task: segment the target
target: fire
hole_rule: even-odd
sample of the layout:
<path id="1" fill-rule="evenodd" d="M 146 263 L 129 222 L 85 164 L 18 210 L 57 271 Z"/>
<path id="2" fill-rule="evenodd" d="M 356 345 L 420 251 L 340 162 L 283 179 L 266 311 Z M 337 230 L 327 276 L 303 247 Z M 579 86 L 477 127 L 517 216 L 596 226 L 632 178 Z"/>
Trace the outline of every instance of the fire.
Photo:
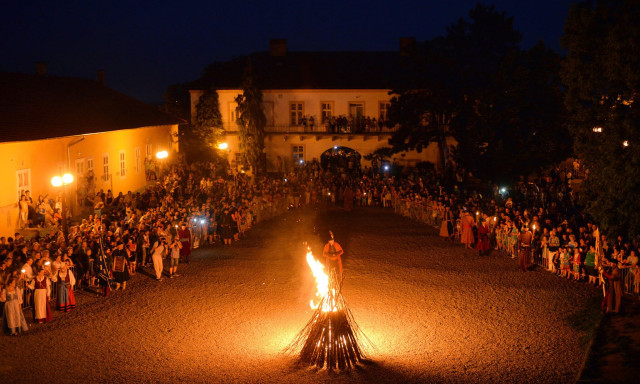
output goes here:
<path id="1" fill-rule="evenodd" d="M 317 303 L 312 299 L 309 306 L 313 309 L 317 309 L 320 304 L 322 304 L 322 312 L 336 311 L 335 301 L 327 298 L 329 294 L 329 276 L 324 271 L 324 266 L 322 263 L 315 259 L 310 249 L 308 248 L 306 258 L 316 282 L 317 288 L 316 296 L 318 301 Z"/>

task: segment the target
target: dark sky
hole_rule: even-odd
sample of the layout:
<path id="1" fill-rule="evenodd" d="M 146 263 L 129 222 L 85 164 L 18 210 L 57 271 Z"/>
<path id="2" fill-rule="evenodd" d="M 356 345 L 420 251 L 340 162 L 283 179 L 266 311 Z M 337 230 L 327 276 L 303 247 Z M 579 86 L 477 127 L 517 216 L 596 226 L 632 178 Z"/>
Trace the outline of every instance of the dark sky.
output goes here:
<path id="1" fill-rule="evenodd" d="M 106 85 L 146 102 L 160 103 L 166 86 L 197 79 L 207 64 L 252 52 L 268 50 L 269 38 L 286 38 L 289 51 L 393 51 L 398 49 L 398 38 L 408 36 L 424 41 L 445 33 L 447 26 L 467 15 L 478 0 L 368 1 L 301 0 L 295 1 L 266 0 L 252 1 L 139 0 L 135 1 L 51 0 L 42 1 L 14 0 L 0 7 L 0 71 L 35 73 L 35 61 L 45 61 L 49 74 L 93 78 L 99 69 L 106 71 Z M 560 51 L 559 40 L 571 0 L 496 0 L 486 2 L 514 17 L 515 27 L 523 33 L 523 47 L 528 48 L 541 39 L 550 47 Z"/>

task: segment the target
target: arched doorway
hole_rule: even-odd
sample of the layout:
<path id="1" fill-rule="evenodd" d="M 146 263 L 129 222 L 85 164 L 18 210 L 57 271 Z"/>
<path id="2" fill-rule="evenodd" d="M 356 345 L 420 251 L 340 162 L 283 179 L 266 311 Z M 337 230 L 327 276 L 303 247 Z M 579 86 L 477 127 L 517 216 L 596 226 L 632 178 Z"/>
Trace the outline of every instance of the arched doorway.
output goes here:
<path id="1" fill-rule="evenodd" d="M 361 162 L 361 155 L 355 150 L 349 147 L 335 146 L 323 152 L 320 158 L 320 163 L 322 168 L 328 171 L 339 173 L 359 173 L 361 170 L 360 160 Z"/>

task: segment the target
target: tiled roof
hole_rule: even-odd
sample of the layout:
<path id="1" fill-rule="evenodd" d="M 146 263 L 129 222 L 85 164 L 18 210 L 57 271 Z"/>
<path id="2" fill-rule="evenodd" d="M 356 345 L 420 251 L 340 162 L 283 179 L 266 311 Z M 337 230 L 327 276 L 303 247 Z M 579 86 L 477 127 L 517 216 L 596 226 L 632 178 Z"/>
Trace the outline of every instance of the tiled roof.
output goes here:
<path id="1" fill-rule="evenodd" d="M 212 84 L 215 89 L 241 89 L 242 76 L 247 60 L 251 59 L 258 87 L 262 89 L 393 89 L 407 80 L 414 69 L 414 61 L 396 52 L 288 52 L 283 56 L 272 56 L 268 51 L 235 58 L 227 62 L 216 62 L 206 68 L 201 78 L 189 84 L 189 89 L 208 89 Z"/>
<path id="2" fill-rule="evenodd" d="M 75 78 L 0 72 L 0 142 L 22 141 L 43 139 L 151 126 L 181 124 L 181 120 L 160 111 L 155 107 L 108 88 L 93 80 Z"/>

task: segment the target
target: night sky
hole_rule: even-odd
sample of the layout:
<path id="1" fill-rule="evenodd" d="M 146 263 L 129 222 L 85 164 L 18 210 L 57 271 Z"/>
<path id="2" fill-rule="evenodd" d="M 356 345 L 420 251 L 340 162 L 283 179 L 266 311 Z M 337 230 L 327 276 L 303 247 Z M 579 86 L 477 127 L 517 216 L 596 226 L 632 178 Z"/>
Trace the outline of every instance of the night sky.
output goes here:
<path id="1" fill-rule="evenodd" d="M 448 25 L 467 15 L 478 0 L 368 1 L 263 1 L 156 1 L 144 0 L 130 1 L 54 0 L 43 1 L 15 0 L 0 7 L 0 71 L 35 73 L 35 62 L 46 61 L 48 74 L 92 78 L 101 69 L 105 71 L 106 85 L 146 102 L 161 103 L 164 90 L 168 85 L 197 79 L 207 64 L 258 51 L 268 51 L 270 38 L 286 38 L 289 51 L 397 51 L 399 37 L 414 37 L 420 42 L 445 33 Z M 515 28 L 523 34 L 522 46 L 527 49 L 541 39 L 551 48 L 560 51 L 559 40 L 571 0 L 496 0 L 486 2 L 514 17 Z"/>

